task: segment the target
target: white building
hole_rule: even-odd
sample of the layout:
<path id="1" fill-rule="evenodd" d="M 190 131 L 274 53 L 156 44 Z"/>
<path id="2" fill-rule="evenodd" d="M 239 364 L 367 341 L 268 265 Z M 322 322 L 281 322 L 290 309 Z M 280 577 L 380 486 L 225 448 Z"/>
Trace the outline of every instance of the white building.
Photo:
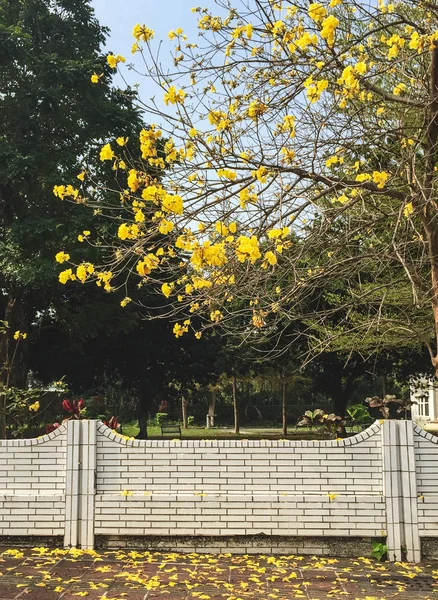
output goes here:
<path id="1" fill-rule="evenodd" d="M 418 423 L 423 424 L 438 421 L 438 381 L 428 379 L 427 377 L 415 380 L 415 386 L 411 385 L 411 400 L 417 403 L 412 405 L 412 420 Z"/>

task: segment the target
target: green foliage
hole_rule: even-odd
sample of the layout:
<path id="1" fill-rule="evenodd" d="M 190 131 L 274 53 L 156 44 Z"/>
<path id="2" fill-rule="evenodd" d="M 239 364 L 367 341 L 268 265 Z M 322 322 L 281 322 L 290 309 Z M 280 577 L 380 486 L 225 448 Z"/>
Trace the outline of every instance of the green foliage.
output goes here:
<path id="1" fill-rule="evenodd" d="M 362 404 L 356 404 L 352 405 L 346 409 L 346 412 L 350 421 L 356 425 L 360 425 L 365 424 L 371 421 L 372 419 L 366 406 Z"/>
<path id="2" fill-rule="evenodd" d="M 376 541 L 372 543 L 372 555 L 376 560 L 383 561 L 387 559 L 388 555 L 388 549 L 387 544 L 383 542 Z"/>
<path id="3" fill-rule="evenodd" d="M 7 428 L 7 432 L 13 437 L 19 438 L 28 437 L 33 437 L 36 433 L 40 431 L 44 423 L 45 413 L 41 406 L 40 400 L 44 395 L 44 390 L 39 389 L 25 390 L 12 387 L 4 390 L 7 414 L 9 426 Z"/>
<path id="4" fill-rule="evenodd" d="M 0 0 L 0 190 L 1 218 L 0 245 L 0 317 L 9 322 L 11 331 L 19 330 L 29 333 L 29 345 L 20 347 L 11 376 L 11 386 L 25 388 L 29 368 L 33 362 L 37 332 L 46 331 L 47 326 L 63 329 L 62 307 L 69 298 L 70 290 L 61 287 L 57 280 L 58 266 L 54 260 L 55 253 L 70 244 L 78 246 L 79 256 L 90 261 L 94 252 L 88 244 L 79 244 L 77 237 L 84 229 L 105 232 L 106 224 L 97 216 L 91 218 L 81 207 L 73 207 L 56 199 L 52 192 L 54 185 L 73 180 L 80 184 L 76 177 L 98 153 L 99 147 L 115 135 L 129 135 L 141 127 L 139 114 L 133 103 L 134 95 L 128 90 L 124 92 L 112 86 L 113 73 L 106 63 L 102 48 L 108 31 L 96 20 L 89 0 Z M 107 315 L 100 305 L 86 324 L 78 322 L 76 328 L 85 338 L 92 327 L 95 332 Z M 96 180 L 113 182 L 116 175 L 109 167 L 99 166 L 92 171 Z M 7 356 L 7 341 L 0 344 L 0 363 L 4 363 Z M 91 83 L 90 75 L 96 70 L 103 74 L 98 86 Z M 110 203 L 112 195 L 108 193 L 105 198 Z M 64 372 L 57 372 L 54 378 L 61 376 Z M 75 308 L 83 302 L 85 294 Z"/>
<path id="5" fill-rule="evenodd" d="M 193 426 L 195 418 L 193 417 L 195 416 L 189 416 L 187 420 L 188 427 Z"/>
<path id="6" fill-rule="evenodd" d="M 332 436 L 342 431 L 345 427 L 345 421 L 339 416 L 332 413 L 330 415 L 321 409 L 317 409 L 313 411 L 306 411 L 301 419 L 298 423 L 298 427 L 309 427 L 314 428 L 323 433 Z"/>
<path id="7" fill-rule="evenodd" d="M 166 423 L 168 419 L 168 413 L 156 413 L 155 420 L 155 424 L 160 427 Z"/>

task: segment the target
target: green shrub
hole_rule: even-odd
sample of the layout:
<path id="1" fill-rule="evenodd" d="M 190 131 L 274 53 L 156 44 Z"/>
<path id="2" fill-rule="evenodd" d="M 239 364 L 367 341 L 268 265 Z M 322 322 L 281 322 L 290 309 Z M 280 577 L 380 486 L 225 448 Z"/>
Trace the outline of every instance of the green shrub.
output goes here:
<path id="1" fill-rule="evenodd" d="M 387 559 L 388 553 L 388 549 L 386 543 L 376 541 L 372 543 L 372 555 L 376 560 L 383 561 Z"/>
<path id="2" fill-rule="evenodd" d="M 371 417 L 369 412 L 368 407 L 362 404 L 356 404 L 348 407 L 346 411 L 349 419 L 353 423 L 359 425 L 365 424 L 372 421 L 372 417 Z"/>
<path id="3" fill-rule="evenodd" d="M 155 424 L 160 427 L 168 420 L 168 413 L 163 413 L 157 412 L 155 418 Z"/>

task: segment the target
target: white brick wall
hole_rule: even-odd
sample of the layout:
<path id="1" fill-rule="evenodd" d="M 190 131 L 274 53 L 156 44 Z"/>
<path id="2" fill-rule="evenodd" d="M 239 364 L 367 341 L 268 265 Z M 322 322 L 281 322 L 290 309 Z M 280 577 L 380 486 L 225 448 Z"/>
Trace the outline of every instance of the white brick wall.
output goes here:
<path id="1" fill-rule="evenodd" d="M 65 497 L 66 427 L 62 427 L 53 432 L 36 439 L 0 441 L 0 535 L 64 535 L 65 511 Z"/>
<path id="2" fill-rule="evenodd" d="M 0 535 L 64 535 L 65 544 L 93 548 L 94 535 L 142 536 L 252 536 L 257 535 L 331 538 L 337 536 L 387 537 L 392 559 L 399 559 L 405 545 L 410 560 L 419 560 L 419 536 L 438 537 L 438 444 L 435 438 L 410 422 L 377 422 L 366 431 L 351 438 L 331 441 L 126 440 L 95 421 L 70 421 L 67 425 L 37 440 L 0 441 Z"/>
<path id="3" fill-rule="evenodd" d="M 97 534 L 110 535 L 254 535 L 258 534 L 292 536 L 363 536 L 380 537 L 386 528 L 384 496 L 338 496 L 329 499 L 328 495 L 244 494 L 209 493 L 201 496 L 185 492 L 178 494 L 154 493 L 147 495 L 137 492 L 130 496 L 103 494 L 96 496 L 96 508 L 95 525 Z"/>
<path id="4" fill-rule="evenodd" d="M 95 533 L 103 535 L 248 535 L 256 534 L 302 536 L 385 536 L 386 521 L 382 485 L 381 424 L 375 424 L 365 432 L 351 438 L 335 441 L 247 441 L 221 440 L 197 441 L 169 440 L 149 441 L 125 440 L 101 424 L 98 429 L 97 444 L 97 491 L 95 507 Z"/>
<path id="5" fill-rule="evenodd" d="M 415 424 L 414 429 L 415 453 L 415 467 L 417 483 L 418 503 L 418 525 L 421 537 L 438 537 L 438 438 L 430 433 L 427 432 Z"/>

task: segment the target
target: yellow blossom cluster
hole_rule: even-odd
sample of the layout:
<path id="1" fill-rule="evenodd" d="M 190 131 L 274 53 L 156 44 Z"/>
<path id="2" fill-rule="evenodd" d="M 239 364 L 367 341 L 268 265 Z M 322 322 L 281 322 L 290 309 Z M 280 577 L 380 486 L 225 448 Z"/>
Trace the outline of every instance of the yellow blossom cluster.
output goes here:
<path id="1" fill-rule="evenodd" d="M 123 56 L 119 55 L 109 54 L 107 57 L 107 62 L 109 66 L 113 69 L 115 69 L 119 63 L 124 63 L 127 61 L 126 60 Z"/>
<path id="2" fill-rule="evenodd" d="M 71 198 L 76 201 L 79 195 L 79 190 L 75 188 L 70 184 L 66 186 L 64 185 L 55 185 L 53 189 L 54 195 L 62 200 L 63 200 L 67 197 Z"/>

